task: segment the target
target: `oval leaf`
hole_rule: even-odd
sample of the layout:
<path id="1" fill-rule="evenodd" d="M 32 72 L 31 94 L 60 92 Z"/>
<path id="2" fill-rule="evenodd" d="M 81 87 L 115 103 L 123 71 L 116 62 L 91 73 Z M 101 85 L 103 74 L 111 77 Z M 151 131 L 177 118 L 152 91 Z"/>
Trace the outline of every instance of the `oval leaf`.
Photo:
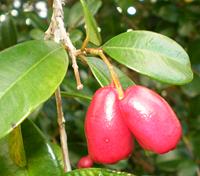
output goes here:
<path id="1" fill-rule="evenodd" d="M 107 66 L 106 65 L 103 61 L 97 58 L 93 57 L 88 57 L 87 60 L 87 62 L 94 76 L 99 83 L 102 87 L 105 86 L 109 85 L 111 82 L 111 78 L 110 73 Z M 134 82 L 125 74 L 116 67 L 114 67 L 115 70 L 119 78 L 123 88 L 125 89 L 130 86 L 134 84 Z"/>
<path id="2" fill-rule="evenodd" d="M 113 38 L 103 45 L 103 49 L 107 54 L 120 63 L 123 64 L 129 68 L 150 77 L 166 83 L 181 85 L 191 81 L 193 77 L 193 75 L 190 64 L 189 58 L 187 54 L 181 46 L 174 41 L 167 37 L 153 32 L 145 31 L 132 31 L 130 32 L 123 33 Z"/>
<path id="3" fill-rule="evenodd" d="M 98 168 L 92 168 L 88 169 L 78 169 L 71 172 L 66 173 L 66 176 L 134 176 L 133 174 L 129 173 L 122 172 L 118 171 L 111 170 Z"/>
<path id="4" fill-rule="evenodd" d="M 100 45 L 102 41 L 101 38 L 100 33 L 98 31 L 97 24 L 95 20 L 86 3 L 85 0 L 80 0 L 80 1 L 82 5 L 85 19 L 86 29 L 86 34 L 89 40 L 89 41 L 98 46 Z"/>
<path id="5" fill-rule="evenodd" d="M 38 106 L 45 101 L 54 93 L 56 89 L 62 81 L 66 72 L 68 64 L 68 60 L 67 55 L 64 49 L 59 45 L 53 42 L 45 41 L 30 41 L 15 46 L 4 51 L 0 53 L 0 119 L 1 123 L 0 134 L 0 138 L 4 136 L 9 133 L 12 129 L 20 123 Z"/>
<path id="6" fill-rule="evenodd" d="M 27 120 L 22 124 L 22 131 L 27 163 L 26 167 L 18 167 L 12 160 L 9 155 L 8 146 L 8 141 L 9 141 L 8 137 L 7 137 L 0 141 L 0 170 L 1 176 L 34 176 L 38 175 L 43 176 L 51 176 L 49 175 L 61 176 L 62 174 L 62 170 L 57 159 L 55 154 L 51 146 L 45 139 L 43 135 L 39 129 L 31 122 L 31 121 Z"/>

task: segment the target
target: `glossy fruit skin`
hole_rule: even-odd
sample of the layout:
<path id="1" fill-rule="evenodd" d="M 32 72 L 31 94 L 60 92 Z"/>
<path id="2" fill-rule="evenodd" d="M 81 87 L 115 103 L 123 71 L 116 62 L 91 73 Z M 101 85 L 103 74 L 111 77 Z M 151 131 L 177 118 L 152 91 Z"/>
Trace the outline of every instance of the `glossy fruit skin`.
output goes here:
<path id="1" fill-rule="evenodd" d="M 82 168 L 89 168 L 93 166 L 93 162 L 91 158 L 89 157 L 91 156 L 85 156 L 81 158 L 78 163 L 77 166 L 79 169 Z"/>
<path id="2" fill-rule="evenodd" d="M 134 136 L 139 143 L 144 149 L 152 151 L 156 153 L 161 154 L 165 153 L 175 148 L 182 134 L 182 129 L 179 121 L 175 114 L 169 105 L 161 96 L 149 89 L 142 86 L 135 85 L 130 87 L 125 91 L 125 95 L 120 104 L 121 109 L 122 113 L 127 125 L 132 132 Z"/>
<path id="3" fill-rule="evenodd" d="M 118 162 L 120 160 L 127 158 L 131 154 L 133 147 L 133 141 L 130 130 L 127 127 L 124 122 L 120 111 L 118 95 L 114 87 L 109 86 L 107 87 L 103 87 L 96 91 L 87 112 L 85 123 L 85 132 L 87 140 L 88 148 L 88 152 L 93 161 L 99 163 L 106 164 L 110 164 Z"/>

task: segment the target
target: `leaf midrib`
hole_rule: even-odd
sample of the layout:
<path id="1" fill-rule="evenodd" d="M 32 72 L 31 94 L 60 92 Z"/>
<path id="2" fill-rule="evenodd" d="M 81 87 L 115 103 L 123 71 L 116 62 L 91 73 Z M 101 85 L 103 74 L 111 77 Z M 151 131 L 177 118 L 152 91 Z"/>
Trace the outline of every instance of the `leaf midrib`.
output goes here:
<path id="1" fill-rule="evenodd" d="M 9 86 L 7 87 L 9 88 L 5 89 L 4 93 L 0 96 L 0 101 L 4 95 L 5 96 L 8 91 L 19 81 L 22 79 L 30 72 L 34 69 L 35 69 L 36 66 L 40 64 L 50 55 L 58 50 L 62 48 L 63 47 L 58 47 L 60 48 L 57 48 L 53 50 L 46 55 L 38 62 L 37 62 L 33 65 L 26 71 L 21 75 Z"/>
<path id="2" fill-rule="evenodd" d="M 165 54 L 160 53 L 156 51 L 155 50 L 155 53 L 154 52 L 152 51 L 147 50 L 138 48 L 125 47 L 121 47 L 115 46 L 116 47 L 112 46 L 113 47 L 108 46 L 104 45 L 106 46 L 103 46 L 103 48 L 108 49 L 116 49 L 129 50 L 134 51 L 135 50 L 136 51 L 150 53 L 154 55 L 155 55 L 156 52 L 157 54 L 161 56 L 169 59 L 173 61 L 177 62 L 181 64 L 185 64 L 183 65 L 187 66 L 188 62 L 186 63 L 182 63 L 181 61 L 172 59 L 171 55 L 170 57 Z"/>

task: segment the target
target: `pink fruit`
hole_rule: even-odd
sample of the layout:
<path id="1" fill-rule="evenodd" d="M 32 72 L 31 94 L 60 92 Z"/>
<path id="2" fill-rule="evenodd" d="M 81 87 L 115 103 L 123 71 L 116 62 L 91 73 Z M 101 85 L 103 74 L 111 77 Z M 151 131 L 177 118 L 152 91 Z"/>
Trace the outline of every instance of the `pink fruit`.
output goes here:
<path id="1" fill-rule="evenodd" d="M 125 92 L 125 97 L 121 101 L 120 105 L 122 113 L 127 125 L 134 135 L 136 139 L 143 148 L 160 154 L 165 153 L 175 148 L 180 138 L 182 133 L 182 129 L 179 121 L 175 114 L 167 102 L 159 95 L 151 90 L 141 86 L 130 86 Z"/>
<path id="2" fill-rule="evenodd" d="M 83 157 L 79 160 L 79 161 L 77 165 L 78 168 L 89 168 L 93 166 L 93 162 L 91 158 L 89 157 L 91 156 L 85 156 Z"/>
<path id="3" fill-rule="evenodd" d="M 107 87 L 101 88 L 95 93 L 87 112 L 85 124 L 85 130 L 88 146 L 88 151 L 90 156 L 92 160 L 98 163 L 109 164 L 118 162 L 120 160 L 127 158 L 131 154 L 133 146 L 133 141 L 131 133 L 123 121 L 119 106 L 119 102 L 118 95 L 116 91 L 113 87 L 109 86 Z"/>

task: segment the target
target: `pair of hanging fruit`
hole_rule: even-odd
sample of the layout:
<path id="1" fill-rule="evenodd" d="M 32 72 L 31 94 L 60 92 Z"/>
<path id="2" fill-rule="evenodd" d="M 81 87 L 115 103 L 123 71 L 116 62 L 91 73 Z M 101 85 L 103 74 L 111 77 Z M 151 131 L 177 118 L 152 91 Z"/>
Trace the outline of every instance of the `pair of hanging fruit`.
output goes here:
<path id="1" fill-rule="evenodd" d="M 137 140 L 141 147 L 147 150 L 160 154 L 165 153 L 175 148 L 182 134 L 182 129 L 179 121 L 176 115 L 167 102 L 159 95 L 153 91 L 142 86 L 135 85 L 128 88 L 124 93 L 124 97 L 121 99 L 118 98 L 118 94 L 114 86 L 103 87 L 96 91 L 87 112 L 85 123 L 85 132 L 87 140 L 89 155 L 81 159 L 78 164 L 78 168 L 85 167 L 91 167 L 93 161 L 97 163 L 108 164 L 115 163 L 130 156 L 134 147 L 133 138 Z"/>

